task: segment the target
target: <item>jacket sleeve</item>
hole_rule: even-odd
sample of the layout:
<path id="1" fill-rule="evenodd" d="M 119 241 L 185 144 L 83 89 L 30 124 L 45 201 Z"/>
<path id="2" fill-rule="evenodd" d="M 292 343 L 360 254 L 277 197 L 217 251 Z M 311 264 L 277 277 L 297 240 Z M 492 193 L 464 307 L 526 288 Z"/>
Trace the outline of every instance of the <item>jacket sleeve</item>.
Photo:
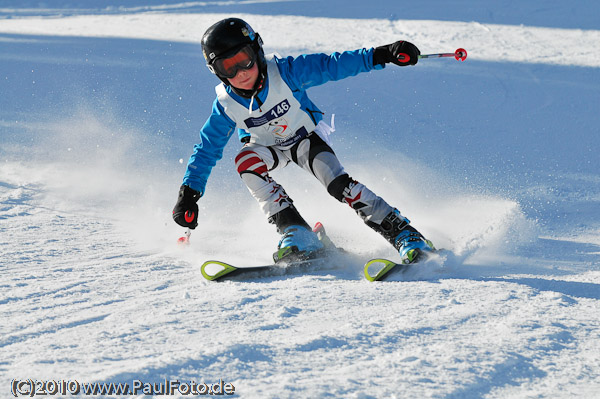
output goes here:
<path id="1" fill-rule="evenodd" d="M 211 114 L 206 122 L 200 130 L 200 142 L 194 146 L 194 151 L 188 162 L 187 169 L 182 183 L 199 192 L 204 195 L 208 178 L 217 161 L 222 158 L 223 150 L 229 139 L 235 131 L 235 123 L 225 114 L 224 109 L 215 98 Z"/>
<path id="2" fill-rule="evenodd" d="M 282 75 L 288 84 L 292 89 L 305 90 L 311 87 L 323 84 L 327 82 L 339 80 L 375 69 L 381 69 L 385 66 L 379 65 L 373 65 L 373 48 L 369 49 L 361 49 L 352 51 L 338 52 L 329 55 L 325 54 L 312 54 L 302 55 L 298 57 L 288 57 L 284 59 L 278 60 L 279 68 Z"/>

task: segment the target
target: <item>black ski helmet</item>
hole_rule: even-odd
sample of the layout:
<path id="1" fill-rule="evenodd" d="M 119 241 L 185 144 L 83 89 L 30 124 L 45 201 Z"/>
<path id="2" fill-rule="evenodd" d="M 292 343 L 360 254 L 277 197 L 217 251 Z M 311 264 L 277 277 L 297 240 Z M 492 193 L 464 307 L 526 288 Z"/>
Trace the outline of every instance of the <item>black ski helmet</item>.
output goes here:
<path id="1" fill-rule="evenodd" d="M 202 38 L 201 43 L 204 57 L 209 68 L 224 84 L 229 85 L 228 80 L 224 77 L 219 75 L 212 65 L 216 59 L 222 58 L 226 58 L 235 54 L 245 46 L 250 45 L 256 56 L 256 60 L 261 76 L 257 81 L 258 86 L 266 75 L 266 63 L 260 35 L 253 30 L 250 25 L 243 20 L 238 18 L 227 18 L 216 23 L 207 29 Z M 246 90 L 237 90 L 245 93 L 237 93 L 250 97 L 253 93 L 248 94 Z M 258 87 L 251 91 L 255 92 Z"/>

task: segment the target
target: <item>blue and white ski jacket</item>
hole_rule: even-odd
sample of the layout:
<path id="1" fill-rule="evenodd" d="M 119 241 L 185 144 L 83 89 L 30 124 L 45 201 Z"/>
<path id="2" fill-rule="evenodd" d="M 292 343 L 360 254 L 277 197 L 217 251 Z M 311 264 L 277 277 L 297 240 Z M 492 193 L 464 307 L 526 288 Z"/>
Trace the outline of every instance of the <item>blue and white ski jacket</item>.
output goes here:
<path id="1" fill-rule="evenodd" d="M 328 55 L 324 54 L 314 54 L 283 58 L 269 57 L 267 63 L 271 69 L 276 65 L 280 76 L 268 76 L 264 87 L 256 96 L 258 100 L 245 98 L 238 95 L 222 83 L 216 87 L 218 95 L 213 104 L 212 112 L 200 132 L 200 142 L 194 146 L 194 151 L 188 163 L 182 183 L 203 194 L 210 174 L 217 161 L 222 158 L 223 150 L 236 129 L 240 140 L 246 138 L 259 144 L 271 145 L 286 145 L 286 142 L 278 143 L 262 142 L 255 135 L 252 125 L 257 118 L 249 118 L 245 121 L 246 127 L 240 124 L 238 111 L 238 123 L 235 122 L 231 108 L 224 99 L 235 102 L 245 108 L 247 112 L 258 110 L 260 105 L 266 103 L 269 95 L 269 85 L 277 85 L 272 79 L 281 79 L 293 93 L 294 103 L 298 102 L 301 110 L 305 112 L 309 118 L 303 117 L 305 124 L 317 125 L 323 118 L 323 114 L 307 96 L 306 90 L 311 87 L 342 79 L 375 69 L 383 69 L 383 65 L 373 65 L 373 49 L 361 49 Z M 278 104 L 284 99 L 269 98 L 267 103 Z M 229 113 L 226 108 L 230 108 Z"/>

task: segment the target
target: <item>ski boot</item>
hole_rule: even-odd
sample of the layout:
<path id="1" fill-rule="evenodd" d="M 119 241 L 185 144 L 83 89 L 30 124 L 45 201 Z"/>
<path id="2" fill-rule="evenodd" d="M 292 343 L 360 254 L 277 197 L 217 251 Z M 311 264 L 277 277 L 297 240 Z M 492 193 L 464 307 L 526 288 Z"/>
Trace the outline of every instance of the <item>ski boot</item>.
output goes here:
<path id="1" fill-rule="evenodd" d="M 307 260 L 316 257 L 324 249 L 324 245 L 319 239 L 317 234 L 304 226 L 300 225 L 291 225 L 284 230 L 283 235 L 278 245 L 278 251 L 273 254 L 274 262 L 278 263 L 284 260 L 287 262 L 301 260 Z"/>
<path id="2" fill-rule="evenodd" d="M 309 226 L 292 204 L 290 206 L 270 217 L 268 222 L 277 225 L 277 230 L 282 236 L 278 245 L 278 249 L 273 255 L 273 260 L 277 263 L 282 263 L 285 259 L 285 263 L 306 260 L 318 257 L 319 253 L 323 250 L 324 245 L 319 238 L 319 232 L 311 230 Z M 322 234 L 324 235 L 324 229 Z"/>
<path id="3" fill-rule="evenodd" d="M 415 229 L 410 225 L 398 235 L 396 239 L 395 248 L 397 248 L 402 258 L 402 262 L 406 264 L 418 262 L 424 258 L 429 254 L 434 252 L 435 248 L 432 242 L 424 237 Z"/>
<path id="4" fill-rule="evenodd" d="M 436 250 L 432 242 L 426 239 L 413 227 L 409 224 L 410 222 L 407 218 L 403 217 L 396 208 L 391 213 L 386 216 L 380 225 L 374 226 L 370 226 L 385 237 L 398 251 L 402 259 L 402 263 L 406 264 L 415 263 L 423 259 Z"/>

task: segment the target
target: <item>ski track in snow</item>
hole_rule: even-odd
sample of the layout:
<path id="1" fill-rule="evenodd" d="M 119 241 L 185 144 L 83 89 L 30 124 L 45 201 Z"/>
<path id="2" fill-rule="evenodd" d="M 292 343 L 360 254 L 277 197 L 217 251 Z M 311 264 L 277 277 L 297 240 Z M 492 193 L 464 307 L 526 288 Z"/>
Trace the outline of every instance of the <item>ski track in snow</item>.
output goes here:
<path id="1" fill-rule="evenodd" d="M 598 101 L 599 31 L 463 22 L 320 18 L 245 14 L 273 50 L 282 54 L 354 48 L 405 38 L 426 49 L 466 47 L 470 58 L 464 65 L 422 61 L 415 69 L 380 72 L 330 85 L 347 99 L 315 89 L 316 97 L 342 115 L 334 139 L 344 160 L 357 152 L 365 159 L 343 164 L 378 193 L 393 200 L 440 247 L 451 249 L 458 255 L 410 269 L 383 282 L 370 283 L 362 278 L 362 264 L 371 257 L 394 257 L 393 251 L 345 207 L 328 198 L 320 186 L 297 170 L 287 170 L 278 177 L 310 220 L 322 220 L 333 241 L 352 252 L 321 268 L 208 284 L 198 270 L 204 260 L 216 258 L 236 263 L 259 264 L 267 262 L 278 238 L 230 168 L 237 145 L 232 141 L 200 207 L 202 224 L 191 235 L 191 245 L 181 249 L 174 241 L 183 232 L 169 218 L 183 171 L 177 160 L 188 156 L 213 96 L 214 77 L 192 71 L 203 62 L 193 51 L 205 27 L 227 14 L 130 13 L 122 15 L 31 16 L 0 20 L 0 59 L 8 68 L 0 77 L 5 98 L 0 109 L 0 290 L 0 396 L 8 397 L 12 378 L 66 379 L 84 382 L 162 382 L 165 378 L 210 383 L 231 382 L 240 398 L 385 397 L 505 398 L 509 397 L 600 398 L 600 242 L 597 113 L 590 107 Z M 407 76 L 401 88 L 414 96 L 395 109 L 390 76 Z M 409 126 L 402 136 L 372 136 L 365 130 L 384 131 L 397 129 L 397 117 Z M 299 21 L 304 28 L 285 36 L 277 33 Z M 392 156 L 400 173 L 387 167 Z M 153 12 L 174 5 L 155 4 Z"/>

